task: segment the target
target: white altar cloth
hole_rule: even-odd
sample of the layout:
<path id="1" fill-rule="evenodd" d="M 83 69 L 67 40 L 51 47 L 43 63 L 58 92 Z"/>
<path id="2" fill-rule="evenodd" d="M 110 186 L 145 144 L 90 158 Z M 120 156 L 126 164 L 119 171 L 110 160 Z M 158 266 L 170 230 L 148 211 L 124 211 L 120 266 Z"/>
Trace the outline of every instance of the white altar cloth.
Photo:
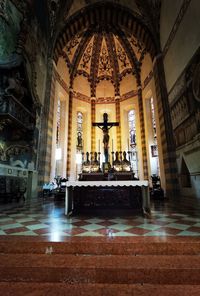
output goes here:
<path id="1" fill-rule="evenodd" d="M 144 214 L 150 213 L 150 201 L 149 188 L 149 184 L 147 180 L 137 181 L 132 180 L 129 180 L 125 181 L 70 181 L 66 182 L 66 186 L 65 205 L 65 214 L 67 215 L 72 211 L 73 207 L 73 191 L 75 187 L 123 187 L 123 186 L 127 187 L 131 187 L 140 186 L 142 190 L 142 206 Z"/>

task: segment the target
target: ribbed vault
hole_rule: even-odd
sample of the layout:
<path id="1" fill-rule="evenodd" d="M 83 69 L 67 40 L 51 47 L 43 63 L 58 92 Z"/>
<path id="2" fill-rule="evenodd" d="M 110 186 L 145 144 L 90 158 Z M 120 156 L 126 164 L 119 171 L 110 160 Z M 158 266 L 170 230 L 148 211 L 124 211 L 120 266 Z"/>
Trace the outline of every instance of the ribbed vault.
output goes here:
<path id="1" fill-rule="evenodd" d="M 157 43 L 154 37 L 151 33 L 148 27 L 142 22 L 142 18 L 138 16 L 133 15 L 132 11 L 119 5 L 115 3 L 107 3 L 103 2 L 98 4 L 86 7 L 72 16 L 66 20 L 65 25 L 63 29 L 60 33 L 57 39 L 55 50 L 54 59 L 57 60 L 62 53 L 62 50 L 64 47 L 76 34 L 85 29 L 93 28 L 97 28 L 106 25 L 114 28 L 119 27 L 123 29 L 131 34 L 139 41 L 144 44 L 147 51 L 151 54 L 152 58 L 154 57 L 158 49 L 157 47 Z"/>
<path id="2" fill-rule="evenodd" d="M 143 58 L 148 51 L 153 59 L 157 51 L 153 37 L 148 29 L 142 21 L 134 15 L 128 9 L 112 3 L 105 4 L 105 2 L 84 8 L 68 19 L 64 28 L 57 39 L 54 56 L 56 62 L 61 55 L 65 60 L 70 72 L 70 81 L 73 83 L 75 77 L 81 75 L 87 78 L 90 84 L 91 90 L 91 96 L 96 96 L 96 87 L 101 80 L 109 80 L 114 86 L 116 96 L 119 95 L 120 82 L 126 75 L 131 74 L 135 76 L 138 85 L 140 85 L 140 72 Z"/>

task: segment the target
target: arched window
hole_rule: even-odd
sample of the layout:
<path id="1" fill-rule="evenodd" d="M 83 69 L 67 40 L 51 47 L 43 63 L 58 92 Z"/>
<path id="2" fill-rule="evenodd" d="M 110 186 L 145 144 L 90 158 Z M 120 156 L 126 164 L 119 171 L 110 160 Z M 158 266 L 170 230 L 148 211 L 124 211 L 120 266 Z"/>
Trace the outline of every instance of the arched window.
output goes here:
<path id="1" fill-rule="evenodd" d="M 56 142 L 57 148 L 60 144 L 60 127 L 61 115 L 60 111 L 61 112 L 60 108 L 61 108 L 60 100 L 58 97 L 57 110 L 57 122 L 56 137 Z"/>
<path id="2" fill-rule="evenodd" d="M 153 101 L 153 98 L 152 97 L 150 103 L 151 105 L 152 122 L 153 130 L 154 143 L 157 144 L 157 141 L 156 128 L 155 113 Z"/>
<path id="3" fill-rule="evenodd" d="M 136 135 L 136 113 L 134 109 L 133 109 L 128 112 L 128 116 L 129 134 L 129 138 L 128 145 L 129 145 L 128 149 L 130 152 L 130 157 L 131 165 L 132 169 L 135 174 L 135 177 L 138 178 L 138 159 L 137 152 Z"/>
<path id="4" fill-rule="evenodd" d="M 83 149 L 83 116 L 82 112 L 77 112 L 77 150 L 80 151 Z"/>
<path id="5" fill-rule="evenodd" d="M 136 125 L 135 114 L 135 110 L 130 110 L 128 114 L 129 130 L 129 138 L 130 146 L 132 147 L 136 145 Z"/>

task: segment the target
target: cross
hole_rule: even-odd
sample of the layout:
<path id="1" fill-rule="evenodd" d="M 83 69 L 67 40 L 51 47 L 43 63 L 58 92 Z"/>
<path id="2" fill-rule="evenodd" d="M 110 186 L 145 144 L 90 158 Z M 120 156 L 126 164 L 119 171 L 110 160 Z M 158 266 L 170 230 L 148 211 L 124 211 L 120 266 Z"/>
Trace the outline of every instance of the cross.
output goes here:
<path id="1" fill-rule="evenodd" d="M 100 122 L 92 123 L 92 126 L 96 126 L 103 130 L 103 135 L 104 151 L 105 160 L 106 164 L 108 161 L 108 151 L 109 135 L 109 129 L 113 127 L 114 126 L 119 126 L 119 122 L 108 122 L 108 115 L 109 114 L 105 113 L 103 115 L 103 122 Z"/>

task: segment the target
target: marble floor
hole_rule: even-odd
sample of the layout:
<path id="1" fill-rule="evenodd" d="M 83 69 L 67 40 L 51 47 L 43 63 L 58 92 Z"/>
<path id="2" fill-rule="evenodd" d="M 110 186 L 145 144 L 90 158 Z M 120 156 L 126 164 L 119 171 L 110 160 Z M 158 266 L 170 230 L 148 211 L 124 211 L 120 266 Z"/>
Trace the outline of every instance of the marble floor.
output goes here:
<path id="1" fill-rule="evenodd" d="M 200 201 L 192 198 L 178 198 L 171 200 L 162 201 L 156 200 L 151 201 L 151 208 L 152 210 L 151 217 L 146 218 L 139 212 L 134 212 L 129 208 L 120 209 L 112 208 L 107 209 L 103 208 L 86 210 L 75 214 L 69 218 L 64 215 L 64 201 L 54 201 L 54 197 L 48 197 L 44 199 L 40 198 L 17 203 L 13 202 L 8 204 L 0 203 L 0 236 L 42 236 L 51 241 L 64 241 L 67 237 L 76 236 L 80 237 L 85 236 L 106 236 L 110 237 L 135 236 L 152 236 L 156 237 L 165 236 L 200 236 Z"/>

